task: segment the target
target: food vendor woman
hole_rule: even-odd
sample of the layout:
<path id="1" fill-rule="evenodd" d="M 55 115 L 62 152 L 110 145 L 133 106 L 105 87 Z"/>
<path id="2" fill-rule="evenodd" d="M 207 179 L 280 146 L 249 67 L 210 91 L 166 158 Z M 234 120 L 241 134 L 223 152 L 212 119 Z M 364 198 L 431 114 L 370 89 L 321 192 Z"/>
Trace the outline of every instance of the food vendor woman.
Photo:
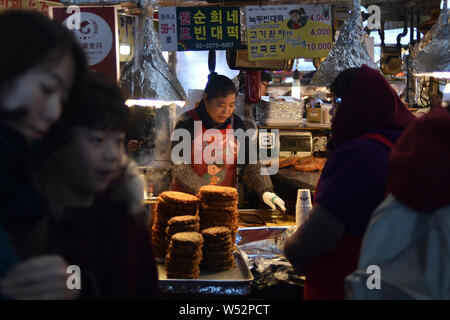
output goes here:
<path id="1" fill-rule="evenodd" d="M 244 123 L 234 112 L 237 91 L 232 80 L 227 77 L 213 72 L 209 75 L 202 99 L 197 107 L 181 115 L 177 122 L 172 140 L 172 159 L 174 163 L 171 190 L 197 194 L 201 186 L 210 184 L 234 187 L 239 186 L 238 190 L 242 191 L 241 187 L 250 188 L 269 206 L 274 209 L 278 206 L 284 211 L 285 202 L 273 192 L 273 186 L 269 175 L 261 175 L 261 164 L 255 160 L 249 162 L 249 143 L 242 146 L 234 136 L 234 131 L 239 129 L 246 130 Z M 186 137 L 190 138 L 188 151 L 178 147 Z M 182 157 L 183 161 L 174 161 L 174 155 Z M 240 192 L 240 200 L 242 200 L 242 192 Z M 244 157 L 246 161 L 239 161 Z"/>

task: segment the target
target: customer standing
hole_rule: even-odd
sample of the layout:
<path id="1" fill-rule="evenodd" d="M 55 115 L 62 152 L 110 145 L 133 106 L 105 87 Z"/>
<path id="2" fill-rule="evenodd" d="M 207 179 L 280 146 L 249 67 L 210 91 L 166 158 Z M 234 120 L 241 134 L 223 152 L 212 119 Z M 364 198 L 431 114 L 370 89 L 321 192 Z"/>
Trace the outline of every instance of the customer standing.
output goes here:
<path id="1" fill-rule="evenodd" d="M 304 271 L 306 276 L 304 299 L 345 299 L 344 278 L 356 269 L 362 240 L 372 212 L 383 200 L 386 192 L 387 170 L 390 150 L 404 128 L 408 126 L 415 118 L 401 101 L 396 93 L 380 72 L 364 65 L 359 68 L 348 69 L 340 73 L 331 85 L 330 89 L 334 96 L 332 127 L 332 138 L 330 142 L 330 155 L 322 173 L 316 192 L 315 203 L 305 223 L 287 240 L 284 248 L 286 256 L 298 271 Z"/>
<path id="2" fill-rule="evenodd" d="M 347 297 L 353 299 L 450 299 L 450 278 L 447 273 L 450 268 L 450 190 L 449 186 L 450 176 L 450 114 L 442 108 L 432 108 L 428 114 L 419 119 L 402 134 L 391 153 L 388 180 L 388 196 L 373 214 L 364 238 L 357 270 L 346 279 Z M 373 275 L 367 272 L 369 266 L 376 266 L 380 268 L 377 290 L 369 290 L 367 282 L 376 285 L 376 281 L 366 280 Z"/>

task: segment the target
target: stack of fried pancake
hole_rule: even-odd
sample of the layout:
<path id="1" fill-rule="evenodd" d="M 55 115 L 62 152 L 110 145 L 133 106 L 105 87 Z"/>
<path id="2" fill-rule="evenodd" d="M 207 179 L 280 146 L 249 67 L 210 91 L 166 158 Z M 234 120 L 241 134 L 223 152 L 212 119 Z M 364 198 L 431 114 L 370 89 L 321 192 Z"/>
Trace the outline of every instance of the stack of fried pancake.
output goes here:
<path id="1" fill-rule="evenodd" d="M 238 201 L 238 194 L 236 188 L 211 185 L 201 186 L 198 195 L 200 202 L 199 212 L 200 218 L 200 228 L 204 229 L 217 226 L 223 226 L 230 229 L 233 241 L 235 241 L 238 228 L 238 209 L 237 205 Z"/>
<path id="2" fill-rule="evenodd" d="M 200 228 L 200 220 L 198 215 L 186 215 L 182 216 L 176 216 L 169 219 L 166 231 L 166 236 L 168 243 L 172 236 L 177 233 L 182 232 L 199 232 Z"/>
<path id="3" fill-rule="evenodd" d="M 198 202 L 198 198 L 192 195 L 180 192 L 168 191 L 160 194 L 157 199 L 156 208 L 156 215 L 154 218 L 152 225 L 152 243 L 155 256 L 161 258 L 165 257 L 169 240 L 166 236 L 166 230 L 168 226 L 168 221 L 172 218 L 176 216 L 190 215 L 193 216 L 197 215 Z"/>
<path id="4" fill-rule="evenodd" d="M 234 263 L 233 253 L 234 249 L 234 243 L 232 237 L 231 230 L 226 227 L 212 227 L 201 230 L 201 233 L 204 239 L 203 250 L 203 258 L 201 264 L 201 269 L 211 271 L 220 271 L 229 269 L 233 267 Z"/>
<path id="5" fill-rule="evenodd" d="M 199 266 L 202 259 L 202 248 L 204 241 L 202 235 L 197 232 L 181 232 L 175 234 L 171 237 L 165 262 L 165 267 L 167 278 L 188 279 L 198 279 L 200 274 L 200 268 Z"/>

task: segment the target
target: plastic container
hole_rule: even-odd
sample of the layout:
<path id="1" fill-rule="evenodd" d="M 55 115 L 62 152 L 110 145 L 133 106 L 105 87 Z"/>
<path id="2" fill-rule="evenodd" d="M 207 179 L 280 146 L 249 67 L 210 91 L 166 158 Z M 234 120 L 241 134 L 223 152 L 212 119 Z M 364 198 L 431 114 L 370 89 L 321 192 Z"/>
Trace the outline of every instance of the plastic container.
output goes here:
<path id="1" fill-rule="evenodd" d="M 311 194 L 309 189 L 298 189 L 296 207 L 296 228 L 298 228 L 305 220 L 307 216 L 312 208 L 311 198 Z"/>

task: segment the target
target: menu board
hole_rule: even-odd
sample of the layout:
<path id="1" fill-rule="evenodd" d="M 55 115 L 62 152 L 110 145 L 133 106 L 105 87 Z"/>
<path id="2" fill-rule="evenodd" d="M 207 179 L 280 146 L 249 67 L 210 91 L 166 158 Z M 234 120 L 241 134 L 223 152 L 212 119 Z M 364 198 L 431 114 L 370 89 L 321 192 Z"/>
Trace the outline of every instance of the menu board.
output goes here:
<path id="1" fill-rule="evenodd" d="M 236 49 L 240 48 L 240 11 L 239 7 L 161 7 L 159 10 L 159 33 L 163 51 L 207 50 L 221 50 Z"/>
<path id="2" fill-rule="evenodd" d="M 292 4 L 286 5 L 246 6 L 246 19 L 249 60 L 270 60 L 301 57 L 303 58 L 326 57 L 332 47 L 332 36 L 330 4 Z"/>

